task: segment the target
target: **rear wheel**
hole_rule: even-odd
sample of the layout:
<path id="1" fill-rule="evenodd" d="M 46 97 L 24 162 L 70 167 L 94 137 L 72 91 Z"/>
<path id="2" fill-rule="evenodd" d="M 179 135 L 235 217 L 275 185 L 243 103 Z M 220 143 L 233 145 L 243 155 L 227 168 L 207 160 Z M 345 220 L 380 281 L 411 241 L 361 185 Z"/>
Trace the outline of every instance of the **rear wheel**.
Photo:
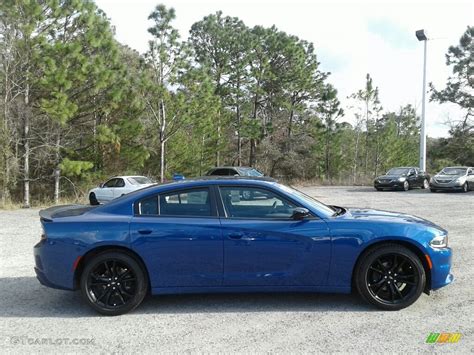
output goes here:
<path id="1" fill-rule="evenodd" d="M 374 248 L 365 253 L 361 258 L 355 270 L 355 285 L 360 295 L 368 302 L 382 309 L 389 310 L 399 310 L 409 306 L 417 300 L 425 287 L 426 277 L 423 266 L 419 258 L 410 250 L 402 246 L 395 244 L 386 244 Z"/>
<path id="2" fill-rule="evenodd" d="M 95 193 L 91 192 L 93 193 L 90 193 L 89 198 L 90 205 L 99 205 L 99 203 L 96 197 Z"/>
<path id="3" fill-rule="evenodd" d="M 81 292 L 84 298 L 89 305 L 101 314 L 113 316 L 126 313 L 137 307 L 143 300 L 146 295 L 148 287 L 148 281 L 144 271 L 137 261 L 133 257 L 121 252 L 105 252 L 95 256 L 86 262 L 81 278 L 80 284 Z"/>
<path id="4" fill-rule="evenodd" d="M 424 179 L 422 186 L 422 189 L 428 189 L 429 187 L 429 183 L 427 179 Z"/>

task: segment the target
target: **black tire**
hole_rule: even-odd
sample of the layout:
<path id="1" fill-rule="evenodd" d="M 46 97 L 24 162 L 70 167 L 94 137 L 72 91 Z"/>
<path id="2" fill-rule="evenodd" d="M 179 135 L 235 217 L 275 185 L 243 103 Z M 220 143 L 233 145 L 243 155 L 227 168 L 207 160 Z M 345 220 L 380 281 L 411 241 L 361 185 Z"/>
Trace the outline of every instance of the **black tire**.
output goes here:
<path id="1" fill-rule="evenodd" d="M 80 287 L 82 295 L 86 302 L 94 309 L 101 314 L 109 316 L 115 316 L 129 312 L 136 308 L 143 300 L 147 294 L 148 286 L 148 280 L 145 272 L 139 263 L 133 257 L 123 252 L 115 251 L 101 253 L 86 261 L 80 280 Z"/>
<path id="2" fill-rule="evenodd" d="M 378 191 L 383 191 L 383 189 L 381 188 L 374 188 Z"/>
<path id="3" fill-rule="evenodd" d="M 361 256 L 355 269 L 354 280 L 357 291 L 363 299 L 379 308 L 386 310 L 399 310 L 407 307 L 414 303 L 420 296 L 425 287 L 426 281 L 426 273 L 420 260 L 411 250 L 397 244 L 384 244 L 370 249 Z"/>
<path id="4" fill-rule="evenodd" d="M 434 193 L 438 191 L 437 190 L 432 188 L 430 188 L 430 191 Z"/>
<path id="5" fill-rule="evenodd" d="M 404 191 L 408 191 L 410 189 L 410 185 L 408 181 L 405 181 L 402 188 Z"/>
<path id="6" fill-rule="evenodd" d="M 426 189 L 429 188 L 429 181 L 426 179 L 424 179 L 422 185 L 421 184 L 422 189 Z"/>
<path id="7" fill-rule="evenodd" d="M 99 203 L 96 197 L 95 193 L 91 192 L 93 193 L 90 193 L 89 198 L 90 205 L 99 205 Z"/>
<path id="8" fill-rule="evenodd" d="M 462 186 L 462 192 L 466 193 L 467 192 L 469 191 L 468 183 L 466 181 Z"/>

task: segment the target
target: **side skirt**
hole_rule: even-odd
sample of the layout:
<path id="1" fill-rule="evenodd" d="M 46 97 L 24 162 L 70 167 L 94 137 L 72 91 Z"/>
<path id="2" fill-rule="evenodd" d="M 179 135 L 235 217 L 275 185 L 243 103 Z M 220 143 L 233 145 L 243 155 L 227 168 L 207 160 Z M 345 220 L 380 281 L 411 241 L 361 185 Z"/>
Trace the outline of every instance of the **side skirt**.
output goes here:
<path id="1" fill-rule="evenodd" d="M 313 293 L 342 293 L 347 294 L 351 293 L 351 287 L 319 286 L 226 286 L 224 287 L 164 287 L 152 288 L 150 292 L 154 295 L 165 294 L 188 294 L 192 293 L 196 294 L 201 293 L 258 293 L 281 292 L 290 293 L 294 292 Z"/>

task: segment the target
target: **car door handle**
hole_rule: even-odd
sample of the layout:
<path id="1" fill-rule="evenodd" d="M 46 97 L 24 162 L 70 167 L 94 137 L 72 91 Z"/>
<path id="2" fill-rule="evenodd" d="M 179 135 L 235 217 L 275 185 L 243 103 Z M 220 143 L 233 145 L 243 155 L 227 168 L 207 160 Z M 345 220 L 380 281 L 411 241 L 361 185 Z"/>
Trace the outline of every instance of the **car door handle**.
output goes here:
<path id="1" fill-rule="evenodd" d="M 237 240 L 242 239 L 243 235 L 242 233 L 232 233 L 228 235 L 229 239 L 235 239 Z"/>
<path id="2" fill-rule="evenodd" d="M 152 233 L 152 230 L 148 229 L 140 229 L 139 228 L 138 233 L 141 234 L 147 235 Z"/>
<path id="3" fill-rule="evenodd" d="M 242 233 L 232 233 L 228 235 L 229 239 L 236 240 L 249 241 L 253 241 L 257 238 L 255 238 L 248 236 L 247 236 Z"/>

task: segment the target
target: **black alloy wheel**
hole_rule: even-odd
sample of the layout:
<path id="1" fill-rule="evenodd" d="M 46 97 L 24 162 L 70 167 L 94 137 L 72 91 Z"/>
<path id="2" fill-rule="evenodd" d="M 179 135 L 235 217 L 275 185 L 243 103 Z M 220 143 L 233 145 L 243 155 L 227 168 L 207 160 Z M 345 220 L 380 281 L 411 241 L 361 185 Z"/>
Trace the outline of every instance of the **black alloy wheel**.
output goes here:
<path id="1" fill-rule="evenodd" d="M 364 299 L 380 308 L 388 310 L 398 310 L 407 307 L 416 301 L 421 294 L 425 286 L 426 278 L 425 272 L 420 260 L 415 254 L 405 247 L 395 244 L 386 244 L 371 250 L 363 257 L 356 270 L 355 281 L 359 293 Z"/>
<path id="2" fill-rule="evenodd" d="M 134 258 L 124 253 L 118 252 L 105 252 L 96 256 L 87 262 L 81 277 L 81 291 L 87 303 L 100 313 L 107 315 L 116 315 L 123 314 L 132 310 L 138 306 L 143 300 L 147 292 L 148 282 L 144 272 L 141 267 Z"/>

